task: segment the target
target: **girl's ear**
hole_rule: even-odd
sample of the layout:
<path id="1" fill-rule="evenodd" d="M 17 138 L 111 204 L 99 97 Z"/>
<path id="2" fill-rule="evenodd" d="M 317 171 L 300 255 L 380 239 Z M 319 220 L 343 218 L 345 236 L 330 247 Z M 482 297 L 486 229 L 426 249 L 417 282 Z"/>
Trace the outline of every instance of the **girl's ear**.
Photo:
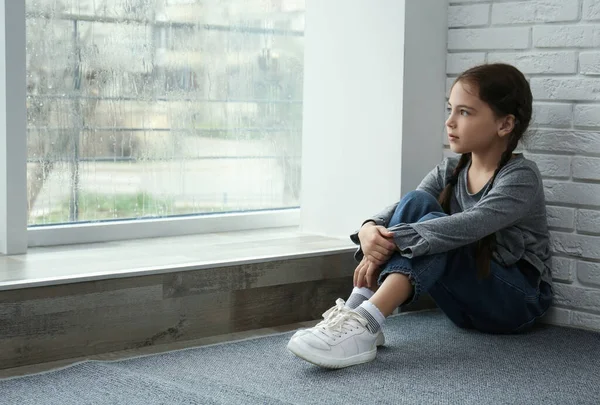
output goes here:
<path id="1" fill-rule="evenodd" d="M 510 134 L 513 130 L 515 125 L 515 121 L 516 119 L 514 115 L 510 114 L 498 120 L 498 128 L 497 130 L 498 136 L 503 137 Z"/>

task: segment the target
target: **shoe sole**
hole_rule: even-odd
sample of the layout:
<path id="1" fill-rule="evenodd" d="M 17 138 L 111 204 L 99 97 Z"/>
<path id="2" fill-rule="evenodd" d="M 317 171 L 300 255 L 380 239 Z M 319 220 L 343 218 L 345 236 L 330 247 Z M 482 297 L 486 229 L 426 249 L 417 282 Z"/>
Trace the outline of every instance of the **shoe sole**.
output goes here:
<path id="1" fill-rule="evenodd" d="M 383 333 L 380 333 L 377 338 L 376 345 L 377 347 L 384 346 L 385 344 L 385 337 Z M 308 332 L 310 332 L 306 329 L 298 331 L 292 336 L 292 339 L 303 335 Z"/>
<path id="2" fill-rule="evenodd" d="M 288 350 L 298 357 L 308 362 L 321 367 L 331 369 L 338 369 L 369 362 L 375 359 L 377 351 L 376 348 L 367 352 L 363 353 L 343 359 L 334 359 L 321 356 L 307 349 L 300 344 L 298 344 L 296 340 L 292 339 L 287 346 Z"/>

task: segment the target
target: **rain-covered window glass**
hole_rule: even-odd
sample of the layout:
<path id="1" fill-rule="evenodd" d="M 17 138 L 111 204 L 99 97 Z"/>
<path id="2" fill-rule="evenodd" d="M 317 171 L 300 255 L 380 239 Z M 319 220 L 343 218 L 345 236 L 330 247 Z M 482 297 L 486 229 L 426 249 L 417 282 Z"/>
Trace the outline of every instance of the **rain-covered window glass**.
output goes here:
<path id="1" fill-rule="evenodd" d="M 282 208 L 299 206 L 303 60 L 304 0 L 26 0 L 28 185 L 29 225 L 34 225 Z"/>

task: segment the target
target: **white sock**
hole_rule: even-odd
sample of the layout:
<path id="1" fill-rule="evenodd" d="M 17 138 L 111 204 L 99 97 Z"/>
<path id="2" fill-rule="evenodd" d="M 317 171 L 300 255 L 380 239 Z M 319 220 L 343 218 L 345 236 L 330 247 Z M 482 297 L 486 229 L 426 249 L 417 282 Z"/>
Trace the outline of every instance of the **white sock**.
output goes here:
<path id="1" fill-rule="evenodd" d="M 385 322 L 385 316 L 381 312 L 374 304 L 367 300 L 364 300 L 359 307 L 354 310 L 365 318 L 368 322 L 367 327 L 371 333 L 375 333 L 380 330 L 383 326 Z"/>
<path id="2" fill-rule="evenodd" d="M 348 308 L 352 309 L 356 309 L 363 301 L 370 299 L 374 295 L 373 291 L 366 287 L 354 287 L 349 298 L 348 299 L 345 304 Z"/>

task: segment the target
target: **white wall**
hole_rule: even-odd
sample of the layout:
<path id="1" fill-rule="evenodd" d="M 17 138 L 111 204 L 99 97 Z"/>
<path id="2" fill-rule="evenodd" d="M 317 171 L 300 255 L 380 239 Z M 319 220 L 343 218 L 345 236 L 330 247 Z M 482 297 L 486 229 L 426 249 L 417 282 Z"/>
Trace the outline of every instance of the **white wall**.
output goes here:
<path id="1" fill-rule="evenodd" d="M 444 119 L 446 19 L 447 2 L 438 0 L 379 1 L 377 6 L 370 0 L 308 0 L 306 8 L 302 182 L 301 229 L 305 232 L 344 237 L 357 228 L 365 218 L 400 199 L 401 195 L 415 187 L 423 177 L 442 158 L 442 147 L 439 141 Z"/>
<path id="2" fill-rule="evenodd" d="M 450 2 L 448 17 L 448 42 L 447 71 L 449 83 L 461 71 L 475 64 L 486 62 L 501 61 L 513 64 L 523 71 L 530 79 L 534 100 L 534 120 L 531 133 L 526 144 L 527 156 L 537 162 L 544 178 L 554 257 L 553 268 L 556 294 L 555 307 L 546 319 L 550 322 L 600 330 L 600 51 L 600 0 L 563 0 L 493 1 L 462 0 Z"/>

